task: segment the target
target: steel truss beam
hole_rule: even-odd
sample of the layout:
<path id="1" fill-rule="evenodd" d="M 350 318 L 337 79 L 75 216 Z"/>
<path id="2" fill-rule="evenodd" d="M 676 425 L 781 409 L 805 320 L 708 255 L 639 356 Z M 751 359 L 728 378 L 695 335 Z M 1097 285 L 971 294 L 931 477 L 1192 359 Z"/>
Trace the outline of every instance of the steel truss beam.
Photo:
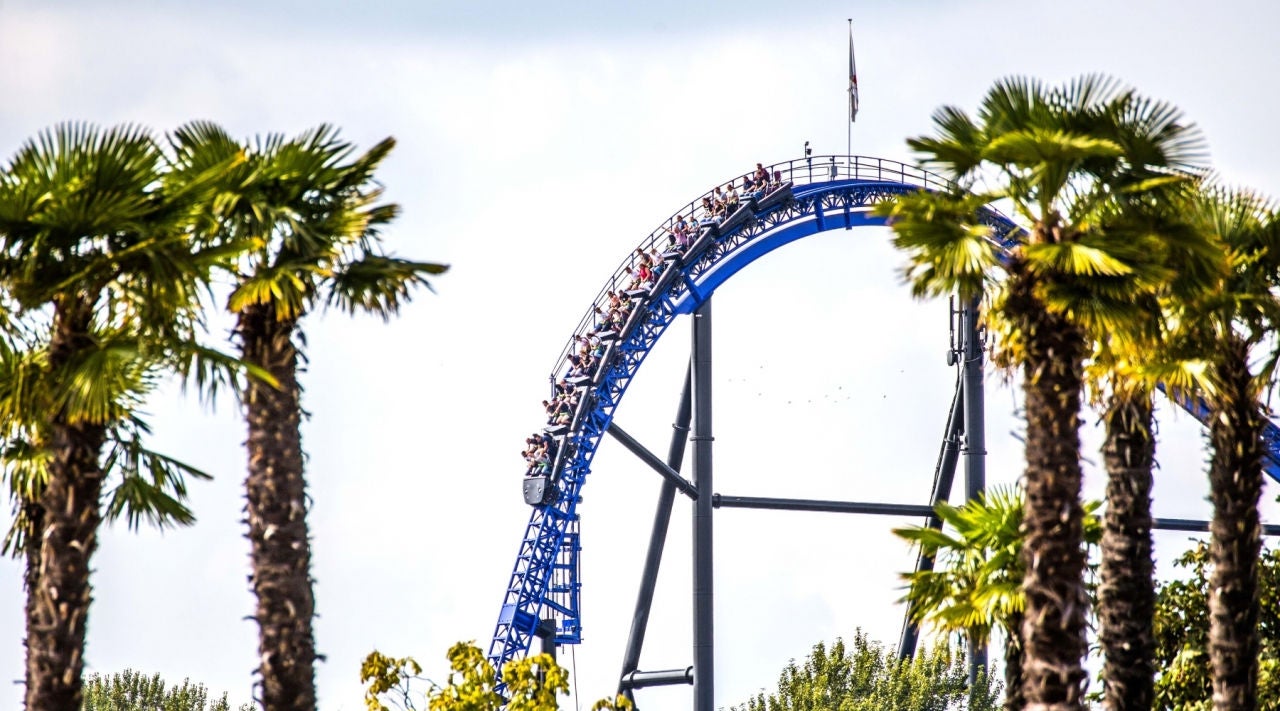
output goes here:
<path id="1" fill-rule="evenodd" d="M 628 692 L 634 689 L 655 686 L 694 684 L 694 670 L 691 666 L 683 669 L 676 669 L 646 672 L 642 671 L 633 671 L 623 675 L 621 683 L 622 687 Z"/>
<path id="2" fill-rule="evenodd" d="M 610 422 L 607 432 L 623 445 L 626 449 L 634 454 L 682 493 L 695 501 L 698 497 L 698 489 L 690 482 L 682 477 L 671 464 L 660 459 L 637 441 L 614 422 Z"/>
<path id="3" fill-rule="evenodd" d="M 624 654 L 618 692 L 624 695 L 634 703 L 633 688 L 640 688 L 626 683 L 628 675 L 636 673 L 645 636 L 663 553 L 676 491 L 676 483 L 670 478 L 664 478 L 659 496 L 636 604 Z M 691 417 L 691 387 L 692 369 L 687 372 L 673 428 L 666 464 L 677 476 L 683 461 Z"/>
<path id="4" fill-rule="evenodd" d="M 767 497 L 728 496 L 716 493 L 712 495 L 713 506 L 717 508 L 734 508 L 808 512 L 819 512 L 933 518 L 935 514 L 933 507 L 924 505 L 901 504 L 874 502 L 858 502 Z M 1171 518 L 1153 518 L 1153 529 L 1160 530 L 1192 532 L 1209 532 L 1210 521 L 1205 520 Z M 1280 524 L 1262 524 L 1263 535 L 1280 537 Z"/>
<path id="5" fill-rule="evenodd" d="M 719 508 L 740 508 L 816 512 L 847 513 L 898 516 L 933 516 L 933 507 L 924 505 L 858 502 L 762 497 L 729 496 L 715 493 L 712 497 L 713 506 Z"/>

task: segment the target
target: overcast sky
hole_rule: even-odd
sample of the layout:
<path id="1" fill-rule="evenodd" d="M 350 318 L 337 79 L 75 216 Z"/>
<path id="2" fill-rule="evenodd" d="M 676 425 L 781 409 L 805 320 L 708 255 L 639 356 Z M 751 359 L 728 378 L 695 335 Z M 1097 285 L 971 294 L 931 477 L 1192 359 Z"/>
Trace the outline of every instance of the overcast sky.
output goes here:
<path id="1" fill-rule="evenodd" d="M 972 109 L 994 78 L 1017 72 L 1057 81 L 1100 70 L 1181 106 L 1208 134 L 1214 163 L 1228 180 L 1280 195 L 1276 28 L 1280 13 L 1271 2 L 815 2 L 514 2 L 116 2 L 0 0 L 0 154 L 57 121 L 139 122 L 163 131 L 193 119 L 213 119 L 241 136 L 332 122 L 363 147 L 392 134 L 400 143 L 380 176 L 405 215 L 385 236 L 400 255 L 451 263 L 454 268 L 392 324 L 327 315 L 309 318 L 304 437 L 311 486 L 321 707 L 360 709 L 359 660 L 372 649 L 418 657 L 439 680 L 449 644 L 470 638 L 487 647 L 528 512 L 519 494 L 522 438 L 537 428 L 553 359 L 604 280 L 642 237 L 685 202 L 755 164 L 797 158 L 806 139 L 821 153 L 845 151 L 846 18 L 854 17 L 863 108 L 852 137 L 855 154 L 910 160 L 904 139 L 928 131 L 931 111 L 946 102 Z M 884 229 L 864 228 L 812 236 L 754 264 L 722 287 L 714 300 L 717 487 L 721 493 L 925 503 L 955 374 L 945 365 L 947 306 L 909 300 Z M 246 701 L 257 650 L 242 519 L 243 425 L 230 401 L 206 409 L 174 392 L 149 404 L 157 446 L 216 475 L 191 487 L 198 526 L 164 533 L 106 530 L 97 557 L 87 660 L 90 671 L 140 670 L 196 680 Z M 786 660 L 858 627 L 892 645 L 901 623 L 898 575 L 914 557 L 889 531 L 904 520 L 724 510 L 717 513 L 717 698 L 726 706 L 773 682 Z M 586 701 L 613 692 L 659 480 L 611 441 L 598 454 L 582 505 L 584 645 L 561 653 Z M 654 350 L 617 413 L 618 423 L 655 451 L 664 451 L 688 350 L 688 324 L 682 319 Z M 687 502 L 677 505 L 642 669 L 691 664 Z M 1206 517 L 1203 437 L 1191 418 L 1162 412 L 1156 511 L 1161 516 Z M 1020 471 L 1015 394 L 993 373 L 988 378 L 989 481 L 1012 482 Z M 22 679 L 21 565 L 0 561 L 0 680 Z M 649 708 L 685 708 L 689 690 L 642 691 Z M 1185 534 L 1158 535 L 1161 569 L 1185 546 Z M 0 684 L 0 708 L 18 707 L 22 688 Z M 1092 417 L 1083 428 L 1094 460 L 1098 430 Z M 1280 518 L 1270 489 L 1263 515 Z M 1086 488 L 1098 497 L 1103 483 L 1091 472 Z"/>

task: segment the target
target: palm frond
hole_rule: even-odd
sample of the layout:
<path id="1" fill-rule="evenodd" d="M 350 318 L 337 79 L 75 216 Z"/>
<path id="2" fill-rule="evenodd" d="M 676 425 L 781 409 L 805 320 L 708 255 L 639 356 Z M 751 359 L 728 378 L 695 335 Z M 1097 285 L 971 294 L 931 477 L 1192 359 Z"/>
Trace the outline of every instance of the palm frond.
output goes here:
<path id="1" fill-rule="evenodd" d="M 942 502 L 935 506 L 936 513 L 954 535 L 925 526 L 896 529 L 894 534 L 920 546 L 921 555 L 936 557 L 934 569 L 902 574 L 907 586 L 908 615 L 915 621 L 945 632 L 963 631 L 981 640 L 997 625 L 1003 625 L 1022 605 L 1020 561 L 1022 506 L 1021 496 L 1015 488 L 994 488 L 978 499 L 957 507 Z"/>
<path id="2" fill-rule="evenodd" d="M 261 367 L 216 349 L 194 342 L 169 344 L 173 372 L 177 374 L 184 390 L 193 384 L 197 393 L 208 402 L 214 402 L 223 387 L 229 387 L 233 393 L 244 392 L 244 375 L 275 388 L 279 388 L 279 382 L 272 374 Z"/>
<path id="3" fill-rule="evenodd" d="M 237 314 L 250 306 L 272 304 L 279 318 L 284 319 L 296 318 L 304 313 L 314 291 L 314 277 L 306 269 L 291 269 L 279 266 L 265 266 L 241 280 L 229 297 L 228 309 Z"/>
<path id="4" fill-rule="evenodd" d="M 37 502 L 47 482 L 48 471 L 47 466 L 51 456 L 48 449 L 37 444 L 29 428 L 12 434 L 11 438 L 3 443 L 3 448 L 0 452 L 0 468 L 8 485 L 11 500 L 18 506 L 23 502 Z"/>
<path id="5" fill-rule="evenodd" d="M 120 479 L 108 493 L 104 514 L 105 521 L 114 521 L 124 516 L 129 530 L 137 530 L 144 521 L 162 530 L 171 525 L 185 526 L 194 523 L 195 517 L 185 502 L 187 495 L 186 477 L 208 480 L 211 476 L 199 469 L 168 456 L 157 453 L 144 445 L 136 424 L 131 427 L 116 429 L 102 469 L 109 475 Z"/>
<path id="6" fill-rule="evenodd" d="M 157 382 L 156 359 L 147 355 L 146 345 L 126 335 L 102 336 L 95 347 L 77 352 L 74 358 L 51 376 L 57 387 L 52 405 L 67 422 L 105 425 L 127 418 L 141 403 L 146 394 L 153 390 Z"/>
<path id="7" fill-rule="evenodd" d="M 988 196 L 982 195 L 957 195 L 922 191 L 901 196 L 893 203 L 882 203 L 876 207 L 877 214 L 886 216 L 894 231 L 894 245 L 908 254 L 908 264 L 903 274 L 915 296 L 938 296 L 959 292 L 965 299 L 982 293 L 992 270 L 999 267 L 999 248 L 992 228 L 982 222 L 980 215 Z"/>
<path id="8" fill-rule="evenodd" d="M 1091 73 L 1070 80 L 1066 85 L 1056 88 L 1049 93 L 1047 101 L 1056 107 L 1068 121 L 1076 120 L 1112 105 L 1121 97 L 1129 95 L 1118 80 L 1103 74 Z"/>
<path id="9" fill-rule="evenodd" d="M 1116 127 L 1112 139 L 1124 147 L 1129 169 L 1141 174 L 1145 170 L 1171 170 L 1195 173 L 1204 171 L 1208 155 L 1207 142 L 1198 127 L 1185 121 L 1180 110 L 1174 105 L 1130 92 L 1118 98 L 1106 109 L 1109 120 L 1104 125 Z"/>
<path id="10" fill-rule="evenodd" d="M 908 139 L 908 146 L 921 157 L 922 163 L 929 167 L 943 171 L 955 180 L 963 180 L 982 164 L 982 151 L 986 141 L 979 127 L 968 114 L 953 106 L 944 106 L 934 112 L 933 120 L 939 136 Z"/>
<path id="11" fill-rule="evenodd" d="M 411 261 L 380 255 L 368 254 L 357 260 L 343 264 L 334 271 L 328 284 L 329 294 L 327 303 L 349 313 L 360 311 L 376 314 L 385 320 L 399 312 L 401 305 L 410 299 L 412 289 L 419 286 L 432 290 L 426 275 L 437 275 L 445 273 L 449 267 L 441 264 Z"/>
<path id="12" fill-rule="evenodd" d="M 1026 129 L 1006 132 L 991 140 L 983 153 L 983 158 L 996 163 L 1025 168 L 1035 168 L 1045 171 L 1045 176 L 1054 176 L 1045 183 L 1051 186 L 1065 185 L 1066 180 L 1057 178 L 1048 166 L 1066 165 L 1092 158 L 1110 158 L 1122 155 L 1123 149 L 1111 140 L 1087 135 L 1073 134 L 1059 129 L 1033 127 Z"/>
<path id="13" fill-rule="evenodd" d="M 1036 124 L 1043 124 L 1049 116 L 1048 90 L 1040 80 L 1028 77 L 1014 76 L 997 80 L 981 101 L 978 113 L 979 122 L 988 136 L 997 136 L 1010 131 L 1021 130 Z"/>
<path id="14" fill-rule="evenodd" d="M 1056 275 L 1065 275 L 1070 277 L 1115 276 L 1125 276 L 1133 273 L 1133 268 L 1123 260 L 1118 259 L 1101 245 L 1089 244 L 1083 241 L 1031 244 L 1026 246 L 1023 253 L 1031 270 L 1045 276 Z"/>

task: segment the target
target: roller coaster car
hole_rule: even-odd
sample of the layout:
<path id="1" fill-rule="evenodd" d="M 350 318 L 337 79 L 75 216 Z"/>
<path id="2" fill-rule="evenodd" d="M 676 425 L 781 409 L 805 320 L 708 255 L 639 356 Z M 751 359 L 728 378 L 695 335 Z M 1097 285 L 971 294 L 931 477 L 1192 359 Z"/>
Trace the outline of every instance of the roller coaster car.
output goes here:
<path id="1" fill-rule="evenodd" d="M 547 505 L 553 501 L 556 493 L 556 488 L 550 476 L 533 476 L 524 478 L 523 487 L 523 495 L 525 503 L 531 506 Z"/>
<path id="2" fill-rule="evenodd" d="M 616 343 L 610 343 L 608 344 L 604 353 L 599 360 L 596 372 L 592 382 L 592 387 L 598 387 L 604 380 L 607 374 L 611 368 L 616 354 Z"/>
<path id="3" fill-rule="evenodd" d="M 684 263 L 689 264 L 693 263 L 701 253 L 705 251 L 710 244 L 714 243 L 719 233 L 718 229 L 704 229 L 698 238 L 690 247 L 684 257 Z"/>
<path id="4" fill-rule="evenodd" d="M 756 212 L 763 212 L 774 208 L 785 203 L 791 198 L 793 182 L 788 181 L 758 201 L 756 208 Z"/>
<path id="5" fill-rule="evenodd" d="M 754 215 L 749 205 L 742 205 L 720 225 L 719 229 L 721 234 L 725 234 L 735 229 L 749 221 Z"/>
<path id="6" fill-rule="evenodd" d="M 662 292 L 666 291 L 674 279 L 678 277 L 680 273 L 678 269 L 666 269 L 659 277 L 648 294 L 648 298 L 652 299 Z"/>

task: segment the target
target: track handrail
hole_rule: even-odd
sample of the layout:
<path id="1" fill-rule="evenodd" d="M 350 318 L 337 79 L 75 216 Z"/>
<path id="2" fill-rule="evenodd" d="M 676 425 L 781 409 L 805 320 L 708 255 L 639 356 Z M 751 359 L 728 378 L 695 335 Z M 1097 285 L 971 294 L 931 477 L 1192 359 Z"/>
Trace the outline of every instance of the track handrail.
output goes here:
<path id="1" fill-rule="evenodd" d="M 778 162 L 765 167 L 771 177 L 777 171 L 783 181 L 799 185 L 830 182 L 836 180 L 860 180 L 872 182 L 901 183 L 929 190 L 950 190 L 956 186 L 953 181 L 919 166 L 877 157 L 837 155 L 827 154 Z M 553 386 L 574 346 L 574 337 L 588 333 L 594 318 L 595 308 L 606 306 L 608 292 L 626 282 L 634 253 L 634 249 L 622 261 L 605 283 L 573 330 L 573 334 L 558 355 L 549 376 L 549 381 Z M 749 172 L 720 182 L 679 209 L 647 234 L 635 249 L 649 250 L 661 243 L 680 217 L 685 217 L 696 225 L 704 217 L 701 206 L 702 198 L 712 197 L 716 188 L 731 182 L 735 183 L 752 174 Z"/>

